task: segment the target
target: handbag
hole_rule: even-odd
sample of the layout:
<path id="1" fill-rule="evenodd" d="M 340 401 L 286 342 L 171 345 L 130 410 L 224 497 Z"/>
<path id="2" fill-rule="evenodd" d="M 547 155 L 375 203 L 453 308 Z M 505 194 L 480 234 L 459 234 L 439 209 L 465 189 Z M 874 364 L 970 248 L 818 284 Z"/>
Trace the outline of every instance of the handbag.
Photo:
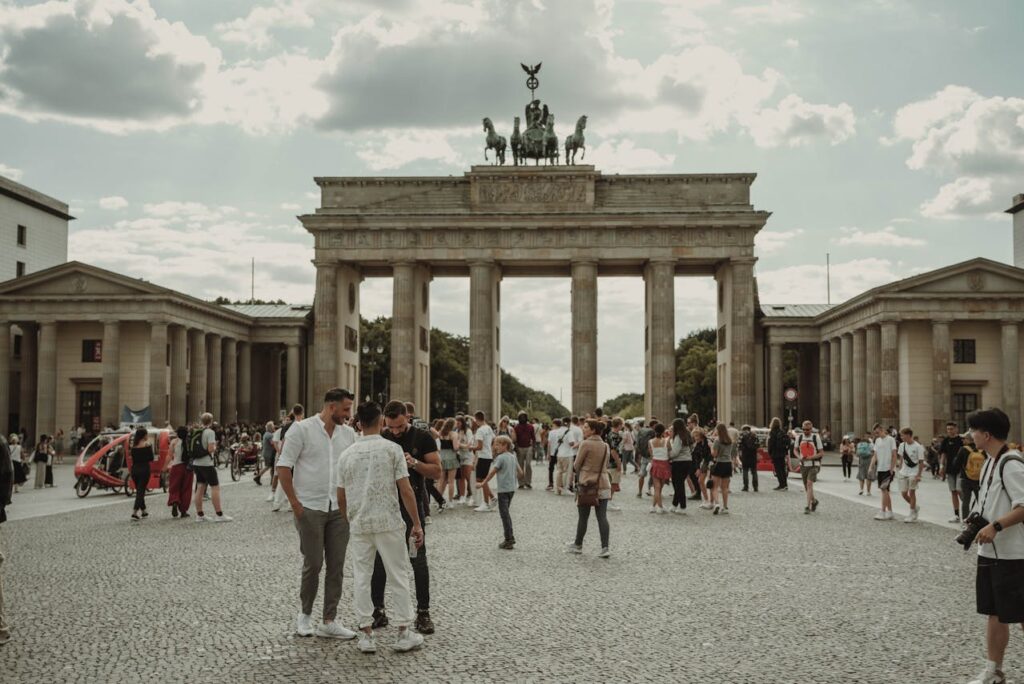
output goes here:
<path id="1" fill-rule="evenodd" d="M 577 506 L 597 506 L 599 501 L 599 491 L 601 475 L 606 471 L 609 454 L 609 449 L 606 443 L 606 454 L 603 460 L 601 468 L 597 471 L 597 478 L 594 483 L 586 484 L 578 483 L 577 490 Z"/>

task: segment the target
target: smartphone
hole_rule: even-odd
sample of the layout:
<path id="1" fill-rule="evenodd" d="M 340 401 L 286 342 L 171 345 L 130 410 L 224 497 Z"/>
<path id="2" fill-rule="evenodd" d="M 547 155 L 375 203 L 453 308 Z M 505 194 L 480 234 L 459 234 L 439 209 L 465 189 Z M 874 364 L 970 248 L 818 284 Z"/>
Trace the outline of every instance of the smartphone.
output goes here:
<path id="1" fill-rule="evenodd" d="M 408 538 L 409 556 L 412 559 L 416 558 L 418 554 L 418 548 L 414 537 L 411 534 Z"/>

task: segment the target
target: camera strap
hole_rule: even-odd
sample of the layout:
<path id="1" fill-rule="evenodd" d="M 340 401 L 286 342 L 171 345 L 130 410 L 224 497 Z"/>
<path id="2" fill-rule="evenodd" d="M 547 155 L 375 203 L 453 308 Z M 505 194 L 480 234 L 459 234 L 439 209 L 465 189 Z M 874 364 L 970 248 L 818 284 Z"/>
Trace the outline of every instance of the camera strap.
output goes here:
<path id="1" fill-rule="evenodd" d="M 985 510 L 985 505 L 990 492 L 993 479 L 995 474 L 996 468 L 1003 456 L 1010 448 L 1005 444 L 994 459 L 990 459 L 985 465 L 988 470 L 988 476 L 986 484 L 986 490 L 985 497 L 982 501 L 979 511 L 984 516 Z M 983 470 L 980 480 L 985 480 L 985 471 Z M 1005 486 L 1001 485 L 1002 488 L 1005 492 Z"/>

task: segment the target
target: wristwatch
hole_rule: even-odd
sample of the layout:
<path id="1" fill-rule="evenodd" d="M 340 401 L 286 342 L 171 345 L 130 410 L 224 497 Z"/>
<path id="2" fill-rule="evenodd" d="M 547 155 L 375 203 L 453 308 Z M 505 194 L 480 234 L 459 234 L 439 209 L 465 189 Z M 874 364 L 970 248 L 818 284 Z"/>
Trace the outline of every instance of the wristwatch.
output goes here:
<path id="1" fill-rule="evenodd" d="M 996 521 L 993 524 L 994 529 L 998 532 L 1000 532 L 1004 530 L 1003 526 L 1000 522 Z"/>

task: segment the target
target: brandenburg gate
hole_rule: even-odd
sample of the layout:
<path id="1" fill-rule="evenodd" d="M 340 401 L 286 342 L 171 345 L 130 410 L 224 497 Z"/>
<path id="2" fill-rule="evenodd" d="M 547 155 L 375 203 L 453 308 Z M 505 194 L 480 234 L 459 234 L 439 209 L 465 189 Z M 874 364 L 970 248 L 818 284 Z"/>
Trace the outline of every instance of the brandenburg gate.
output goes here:
<path id="1" fill-rule="evenodd" d="M 430 412 L 429 286 L 434 277 L 470 277 L 469 411 L 484 410 L 490 418 L 500 413 L 500 287 L 503 276 L 571 276 L 572 412 L 582 414 L 597 408 L 597 279 L 601 276 L 642 276 L 645 283 L 645 414 L 668 422 L 675 414 L 675 275 L 713 275 L 717 282 L 718 340 L 718 418 L 738 424 L 755 422 L 755 323 L 754 238 L 771 214 L 753 209 L 749 198 L 754 173 L 717 174 L 606 175 L 588 165 L 474 166 L 460 177 L 317 177 L 322 199 L 315 212 L 299 218 L 315 239 L 316 291 L 314 305 L 314 398 L 335 385 L 358 391 L 360 352 L 359 284 L 365 276 L 392 276 L 394 281 L 390 381 L 390 397 L 414 401 L 424 417 Z"/>

